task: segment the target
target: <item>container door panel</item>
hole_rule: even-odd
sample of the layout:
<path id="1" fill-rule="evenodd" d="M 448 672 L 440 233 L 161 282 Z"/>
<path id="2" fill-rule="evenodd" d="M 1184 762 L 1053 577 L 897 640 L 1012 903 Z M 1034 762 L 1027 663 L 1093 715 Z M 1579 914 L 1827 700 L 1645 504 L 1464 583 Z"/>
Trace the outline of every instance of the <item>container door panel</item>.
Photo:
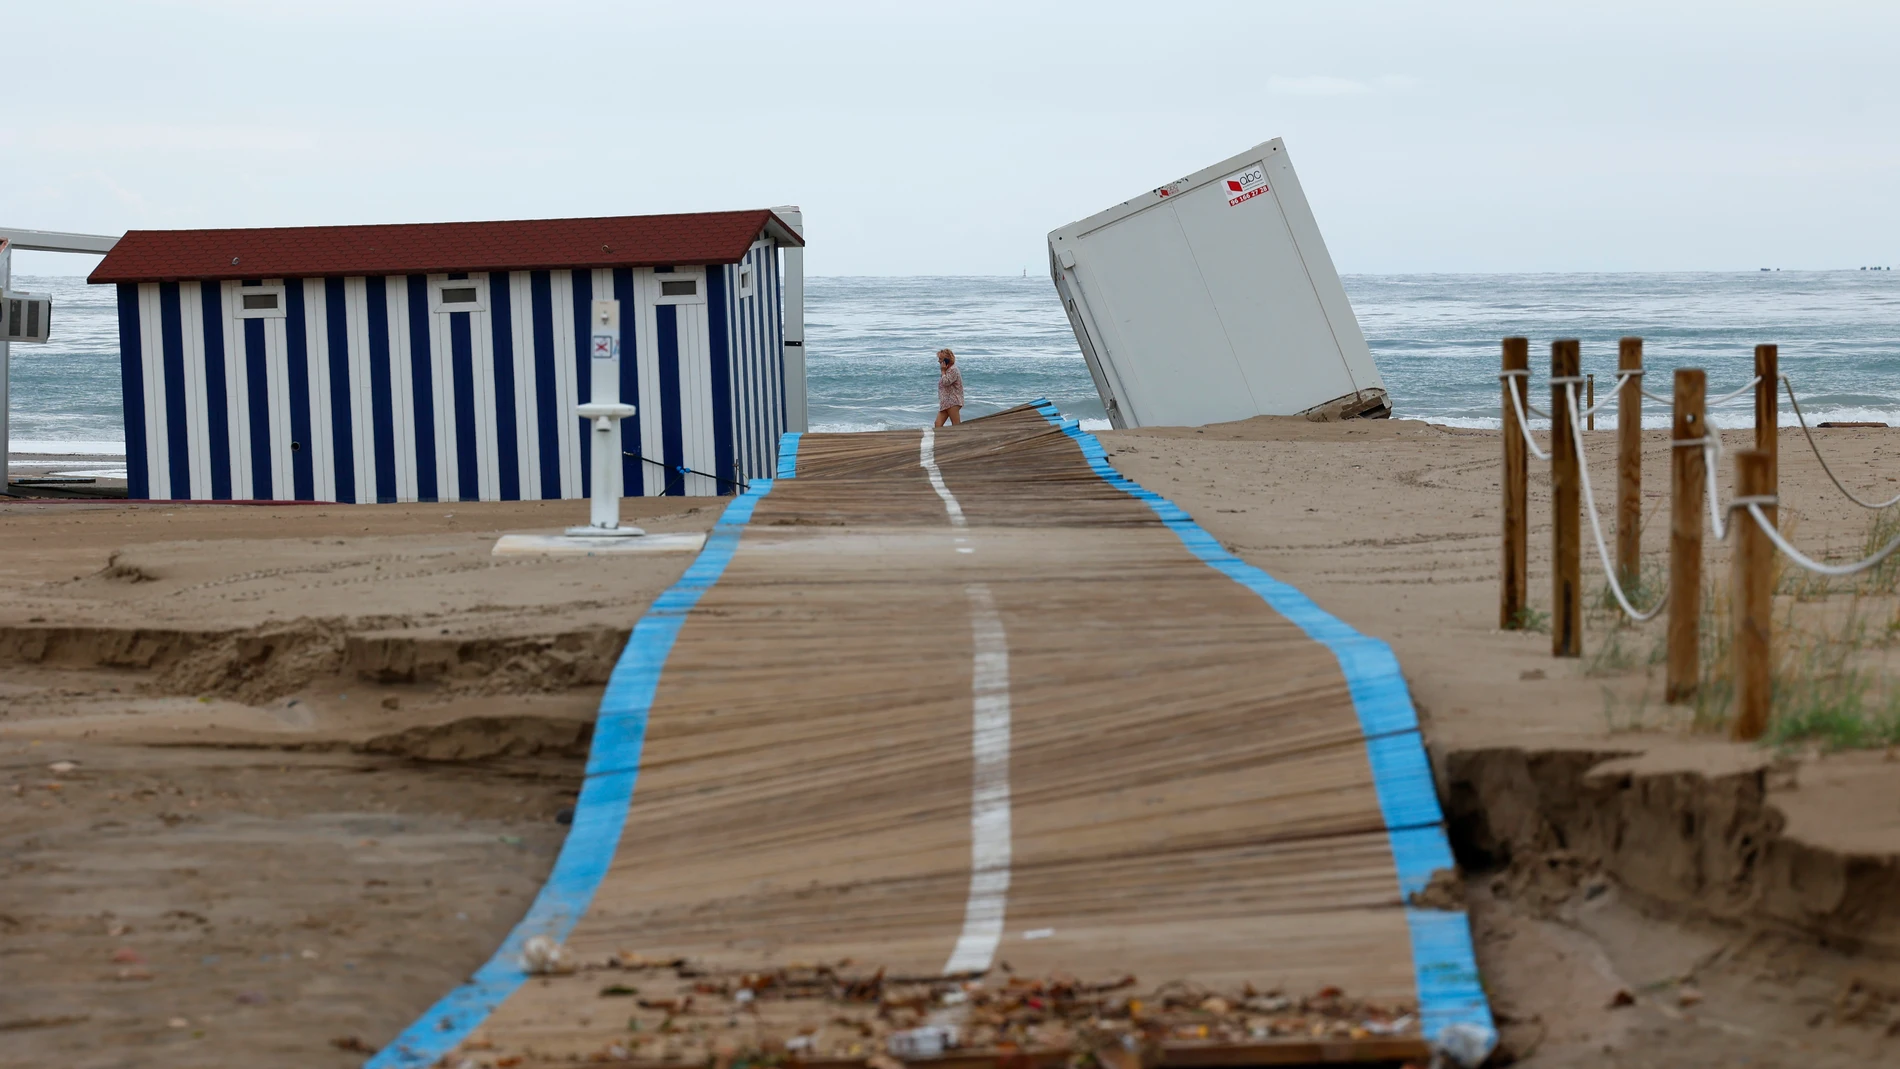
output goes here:
<path id="1" fill-rule="evenodd" d="M 1077 270 L 1083 294 L 1099 327 L 1107 334 L 1104 355 L 1131 393 L 1135 423 L 1146 426 L 1210 422 L 1247 418 L 1258 411 L 1185 236 L 1169 205 L 1160 205 L 1078 239 Z"/>
<path id="2" fill-rule="evenodd" d="M 1354 391 L 1353 384 L 1323 308 L 1274 196 L 1264 194 L 1230 205 L 1226 189 L 1217 181 L 1171 201 L 1259 408 L 1259 412 L 1288 416 Z"/>

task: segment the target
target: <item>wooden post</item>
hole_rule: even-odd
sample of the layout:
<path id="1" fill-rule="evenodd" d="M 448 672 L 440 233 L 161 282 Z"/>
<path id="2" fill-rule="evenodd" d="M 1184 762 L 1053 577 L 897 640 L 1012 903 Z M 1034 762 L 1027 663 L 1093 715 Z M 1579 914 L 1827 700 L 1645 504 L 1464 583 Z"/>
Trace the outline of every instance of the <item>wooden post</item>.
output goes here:
<path id="1" fill-rule="evenodd" d="M 1641 569 L 1641 492 L 1642 338 L 1626 337 L 1619 342 L 1619 372 L 1636 372 L 1625 380 L 1618 394 L 1618 479 L 1616 529 L 1616 564 L 1620 581 L 1628 593 L 1639 582 Z"/>
<path id="2" fill-rule="evenodd" d="M 1586 376 L 1584 403 L 1586 407 L 1586 431 L 1592 431 L 1596 429 L 1595 420 L 1596 422 L 1595 411 L 1588 411 L 1594 408 L 1595 404 L 1594 387 L 1594 373 Z"/>
<path id="3" fill-rule="evenodd" d="M 1500 628 L 1507 630 L 1520 627 L 1527 603 L 1528 565 L 1527 480 L 1528 455 L 1522 426 L 1518 418 L 1518 410 L 1528 411 L 1528 338 L 1508 337 L 1502 342 L 1502 370 L 1510 374 L 1503 376 L 1502 565 L 1500 596 Z M 1513 390 L 1518 403 L 1512 404 Z"/>
<path id="4" fill-rule="evenodd" d="M 1730 738 L 1740 741 L 1757 740 L 1767 729 L 1771 698 L 1771 641 L 1773 544 L 1745 509 L 1735 509 L 1728 519 L 1734 530 L 1731 571 L 1731 590 L 1733 625 L 1732 670 L 1735 708 L 1730 722 Z M 1773 496 L 1772 455 L 1760 450 L 1747 450 L 1736 453 L 1736 497 Z"/>
<path id="5" fill-rule="evenodd" d="M 1552 342 L 1552 415 L 1551 454 L 1553 517 L 1553 554 L 1552 647 L 1554 656 L 1582 656 L 1581 542 L 1580 537 L 1581 496 L 1575 436 L 1571 424 L 1571 397 L 1576 386 L 1580 367 L 1579 341 L 1571 339 Z"/>
<path id="6" fill-rule="evenodd" d="M 1780 386 L 1778 378 L 1778 345 L 1755 346 L 1755 373 L 1758 378 L 1755 393 L 1755 449 L 1767 454 L 1768 489 L 1762 492 L 1772 495 L 1778 493 L 1778 399 Z M 1764 506 L 1763 511 L 1769 521 L 1778 527 L 1778 506 Z"/>
<path id="7" fill-rule="evenodd" d="M 1678 369 L 1674 375 L 1674 416 L 1672 438 L 1672 470 L 1666 684 L 1665 701 L 1684 704 L 1694 698 L 1699 682 L 1699 628 L 1701 607 L 1702 539 L 1706 456 L 1700 445 L 1708 430 L 1705 411 L 1706 373 L 1700 369 Z"/>

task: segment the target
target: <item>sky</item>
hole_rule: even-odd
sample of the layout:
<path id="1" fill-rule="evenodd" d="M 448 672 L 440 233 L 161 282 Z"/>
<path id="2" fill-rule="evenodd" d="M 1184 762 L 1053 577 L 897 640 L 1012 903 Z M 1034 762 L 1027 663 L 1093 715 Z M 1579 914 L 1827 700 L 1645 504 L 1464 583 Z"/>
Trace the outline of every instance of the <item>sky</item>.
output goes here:
<path id="1" fill-rule="evenodd" d="M 313 4 L 0 0 L 9 43 L 0 65 L 0 226 L 78 231 L 585 216 L 801 205 L 809 234 L 808 273 L 824 275 L 991 275 L 1047 272 L 1047 232 L 1278 136 L 1284 138 L 1337 267 L 1344 273 L 1800 269 L 1900 263 L 1900 3 L 1877 2 L 1305 3 L 770 2 L 568 3 L 410 0 Z M 94 258 L 17 253 L 15 273 L 85 273 Z"/>

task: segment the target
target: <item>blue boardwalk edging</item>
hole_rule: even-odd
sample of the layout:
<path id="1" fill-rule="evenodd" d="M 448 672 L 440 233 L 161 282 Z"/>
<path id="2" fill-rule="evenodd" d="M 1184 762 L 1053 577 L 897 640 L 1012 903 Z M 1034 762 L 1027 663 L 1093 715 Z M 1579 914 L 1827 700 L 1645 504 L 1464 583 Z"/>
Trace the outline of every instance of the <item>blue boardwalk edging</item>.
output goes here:
<path id="1" fill-rule="evenodd" d="M 777 465 L 776 477 L 782 479 L 795 478 L 797 454 L 801 437 L 801 432 L 786 432 L 781 437 Z"/>
<path id="2" fill-rule="evenodd" d="M 662 669 L 688 614 L 725 571 L 759 500 L 769 493 L 774 480 L 756 478 L 745 493 L 729 503 L 692 565 L 673 586 L 660 595 L 636 624 L 605 689 L 593 735 L 585 777 L 570 830 L 550 875 L 526 914 L 491 957 L 468 981 L 441 999 L 365 1064 L 365 1069 L 420 1069 L 434 1064 L 469 1035 L 528 978 L 521 966 L 521 947 L 536 934 L 563 942 L 590 904 L 613 859 L 633 795 L 648 717 Z M 795 443 L 781 454 L 781 471 L 795 454 Z"/>
<path id="3" fill-rule="evenodd" d="M 1105 481 L 1147 505 L 1198 559 L 1261 596 L 1272 608 L 1333 652 L 1346 679 L 1360 725 L 1388 835 L 1402 902 L 1425 888 L 1433 871 L 1454 866 L 1415 711 L 1397 660 L 1387 643 L 1360 633 L 1322 609 L 1302 592 L 1228 552 L 1175 504 L 1124 476 L 1110 464 L 1100 442 L 1043 398 L 1032 405 L 1048 421 L 1076 442 L 1092 470 Z M 1467 918 L 1463 913 L 1412 908 L 1406 905 L 1422 1028 L 1428 1041 L 1454 1023 L 1478 1028 L 1495 1043 L 1495 1025 L 1479 979 Z"/>

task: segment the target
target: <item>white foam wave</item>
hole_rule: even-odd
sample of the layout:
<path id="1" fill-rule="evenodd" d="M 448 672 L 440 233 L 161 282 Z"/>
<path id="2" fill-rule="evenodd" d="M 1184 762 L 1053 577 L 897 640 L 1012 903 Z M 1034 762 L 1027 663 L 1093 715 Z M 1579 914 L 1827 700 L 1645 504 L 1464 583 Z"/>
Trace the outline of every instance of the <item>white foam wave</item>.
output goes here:
<path id="1" fill-rule="evenodd" d="M 124 441 L 55 440 L 14 438 L 10 441 L 9 450 L 12 455 L 39 454 L 54 456 L 96 456 L 123 457 L 126 453 Z"/>
<path id="2" fill-rule="evenodd" d="M 1839 406 L 1811 409 L 1804 406 L 1803 412 L 1810 427 L 1823 422 L 1880 422 L 1900 427 L 1900 408 L 1869 406 Z M 1501 417 L 1440 416 L 1400 414 L 1400 418 L 1418 419 L 1431 424 L 1464 429 L 1502 429 Z M 1724 407 L 1710 412 L 1710 422 L 1721 429 L 1741 429 L 1754 427 L 1753 410 Z M 1668 412 L 1657 413 L 1646 411 L 1642 423 L 1644 429 L 1668 429 L 1674 421 Z M 1784 407 L 1778 414 L 1778 426 L 1796 428 L 1800 424 L 1793 411 Z M 1613 429 L 1617 423 L 1612 411 L 1598 414 L 1597 430 Z M 1528 421 L 1532 430 L 1549 430 L 1550 420 L 1534 417 Z"/>

